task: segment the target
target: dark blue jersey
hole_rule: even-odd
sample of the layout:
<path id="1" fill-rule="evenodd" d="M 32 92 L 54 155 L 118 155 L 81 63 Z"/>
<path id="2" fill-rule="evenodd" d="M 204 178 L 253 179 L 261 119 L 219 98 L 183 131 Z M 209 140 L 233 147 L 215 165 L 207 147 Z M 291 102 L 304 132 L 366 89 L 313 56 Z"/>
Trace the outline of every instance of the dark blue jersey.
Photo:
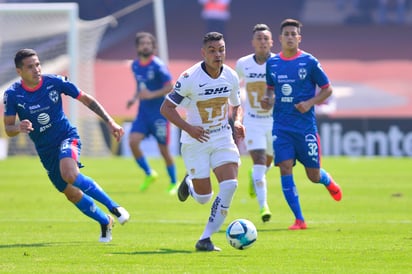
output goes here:
<path id="1" fill-rule="evenodd" d="M 13 83 L 10 88 L 6 90 L 4 96 L 5 112 L 5 116 L 13 116 L 17 115 L 20 120 L 29 119 L 34 130 L 28 134 L 35 145 L 36 149 L 39 154 L 58 148 L 63 140 L 70 137 L 78 137 L 76 128 L 72 126 L 63 111 L 62 94 L 68 95 L 76 99 L 81 92 L 75 85 L 62 76 L 48 75 L 43 75 L 41 81 L 37 87 L 33 89 L 27 88 L 20 82 Z"/>
<path id="2" fill-rule="evenodd" d="M 149 91 L 154 91 L 162 88 L 168 83 L 172 81 L 172 77 L 166 65 L 162 61 L 161 59 L 156 56 L 152 56 L 152 58 L 146 63 L 142 63 L 138 60 L 134 60 L 132 64 L 132 69 L 135 79 L 140 87 L 143 82 Z M 151 99 L 144 99 L 140 100 L 139 105 L 139 112 L 145 112 L 147 115 L 152 113 L 156 114 L 160 113 L 160 107 L 164 100 L 164 96 Z M 137 91 L 139 93 L 139 86 Z"/>
<path id="3" fill-rule="evenodd" d="M 266 66 L 266 81 L 268 86 L 274 88 L 275 96 L 275 102 L 273 111 L 274 123 L 273 129 L 287 130 L 304 133 L 317 132 L 317 128 L 316 123 L 314 107 L 305 113 L 301 113 L 294 107 L 297 103 L 308 100 L 316 95 L 316 86 L 325 87 L 329 86 L 329 80 L 317 59 L 310 54 L 300 50 L 297 55 L 291 58 L 285 58 L 282 54 L 278 54 L 267 61 Z"/>

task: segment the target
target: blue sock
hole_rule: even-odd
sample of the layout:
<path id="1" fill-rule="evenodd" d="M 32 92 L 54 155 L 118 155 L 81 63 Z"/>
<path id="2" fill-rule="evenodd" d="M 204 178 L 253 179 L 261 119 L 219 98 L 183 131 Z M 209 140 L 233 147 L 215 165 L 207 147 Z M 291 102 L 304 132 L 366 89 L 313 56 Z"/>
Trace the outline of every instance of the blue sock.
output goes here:
<path id="1" fill-rule="evenodd" d="M 112 200 L 103 190 L 100 186 L 89 177 L 79 173 L 73 185 L 74 186 L 82 190 L 83 192 L 104 205 L 110 210 L 111 210 L 115 207 L 116 207 L 120 206 Z"/>
<path id="2" fill-rule="evenodd" d="M 293 175 L 283 175 L 285 176 L 281 176 L 282 190 L 285 198 L 296 219 L 303 220 L 304 220 L 301 209 L 299 201 L 299 197 L 297 191 L 293 178 Z"/>
<path id="3" fill-rule="evenodd" d="M 167 171 L 170 178 L 172 184 L 176 184 L 177 179 L 176 174 L 176 168 L 174 164 L 173 164 L 169 166 L 167 166 Z"/>
<path id="4" fill-rule="evenodd" d="M 150 175 L 151 173 L 151 169 L 145 157 L 143 156 L 137 159 L 135 159 L 137 164 L 142 168 L 146 175 Z"/>
<path id="5" fill-rule="evenodd" d="M 98 207 L 97 207 L 92 198 L 85 194 L 84 194 L 79 202 L 75 204 L 76 207 L 86 215 L 95 220 L 101 224 L 105 225 L 109 223 L 109 219 L 107 215 Z"/>
<path id="6" fill-rule="evenodd" d="M 331 179 L 327 172 L 323 169 L 320 169 L 320 179 L 319 183 L 323 184 L 323 185 L 327 186 L 331 183 Z"/>

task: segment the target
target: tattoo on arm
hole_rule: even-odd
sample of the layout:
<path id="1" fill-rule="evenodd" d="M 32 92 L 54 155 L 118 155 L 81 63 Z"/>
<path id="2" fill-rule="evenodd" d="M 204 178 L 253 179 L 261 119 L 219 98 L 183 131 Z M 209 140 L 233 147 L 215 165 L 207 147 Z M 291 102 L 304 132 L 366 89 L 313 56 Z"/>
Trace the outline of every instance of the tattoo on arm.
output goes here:
<path id="1" fill-rule="evenodd" d="M 108 114 L 104 109 L 97 101 L 93 100 L 88 106 L 88 108 L 94 112 L 106 122 L 109 122 L 110 118 Z"/>

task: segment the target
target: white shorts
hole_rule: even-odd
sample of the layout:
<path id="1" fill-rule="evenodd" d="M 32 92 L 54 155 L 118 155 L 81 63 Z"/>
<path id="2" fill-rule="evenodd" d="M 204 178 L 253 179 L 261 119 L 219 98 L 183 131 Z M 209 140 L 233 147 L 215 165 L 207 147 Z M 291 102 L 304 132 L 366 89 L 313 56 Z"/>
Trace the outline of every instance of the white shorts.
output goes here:
<path id="1" fill-rule="evenodd" d="M 215 136 L 211 133 L 211 138 L 206 143 L 199 143 L 201 142 L 187 144 L 183 143 L 181 149 L 182 157 L 185 163 L 186 169 L 191 178 L 196 178 L 198 179 L 210 177 L 210 170 L 228 163 L 235 163 L 240 164 L 240 157 L 238 149 L 233 139 L 231 134 Z"/>
<path id="2" fill-rule="evenodd" d="M 251 119 L 244 119 L 244 125 L 246 129 L 245 140 L 245 144 L 248 151 L 261 149 L 265 150 L 267 155 L 273 155 L 273 149 L 272 126 L 273 126 L 272 122 L 268 123 L 260 123 Z"/>

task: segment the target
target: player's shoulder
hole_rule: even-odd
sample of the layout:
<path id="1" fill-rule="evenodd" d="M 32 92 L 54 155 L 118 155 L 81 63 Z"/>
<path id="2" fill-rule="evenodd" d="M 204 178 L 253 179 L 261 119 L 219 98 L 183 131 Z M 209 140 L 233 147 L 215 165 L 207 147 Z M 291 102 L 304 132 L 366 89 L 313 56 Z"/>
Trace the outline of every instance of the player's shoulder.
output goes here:
<path id="1" fill-rule="evenodd" d="M 188 68 L 182 73 L 180 74 L 181 78 L 187 79 L 193 77 L 195 75 L 197 75 L 203 71 L 202 68 L 202 62 L 199 62 L 195 64 Z"/>
<path id="2" fill-rule="evenodd" d="M 222 73 L 231 75 L 236 78 L 238 78 L 238 75 L 236 71 L 231 67 L 229 65 L 223 64 L 223 68 Z"/>
<path id="3" fill-rule="evenodd" d="M 253 58 L 254 54 L 252 53 L 253 54 L 249 54 L 239 58 L 237 61 L 237 64 L 242 65 L 248 62 L 253 61 Z"/>
<path id="4" fill-rule="evenodd" d="M 154 55 L 152 59 L 152 62 L 158 65 L 163 66 L 165 65 L 165 62 L 158 56 Z"/>
<path id="5" fill-rule="evenodd" d="M 301 53 L 299 57 L 302 58 L 306 59 L 313 62 L 318 62 L 318 59 L 312 54 L 306 51 L 302 50 L 301 49 Z"/>
<path id="6" fill-rule="evenodd" d="M 266 64 L 269 64 L 279 62 L 281 60 L 281 56 L 280 53 L 271 53 L 271 56 L 267 59 Z"/>
<path id="7" fill-rule="evenodd" d="M 17 81 L 13 83 L 9 86 L 7 88 L 4 93 L 5 98 L 7 95 L 11 96 L 15 94 L 17 94 L 15 93 L 19 91 L 18 90 L 22 88 L 22 86 L 21 81 Z"/>

